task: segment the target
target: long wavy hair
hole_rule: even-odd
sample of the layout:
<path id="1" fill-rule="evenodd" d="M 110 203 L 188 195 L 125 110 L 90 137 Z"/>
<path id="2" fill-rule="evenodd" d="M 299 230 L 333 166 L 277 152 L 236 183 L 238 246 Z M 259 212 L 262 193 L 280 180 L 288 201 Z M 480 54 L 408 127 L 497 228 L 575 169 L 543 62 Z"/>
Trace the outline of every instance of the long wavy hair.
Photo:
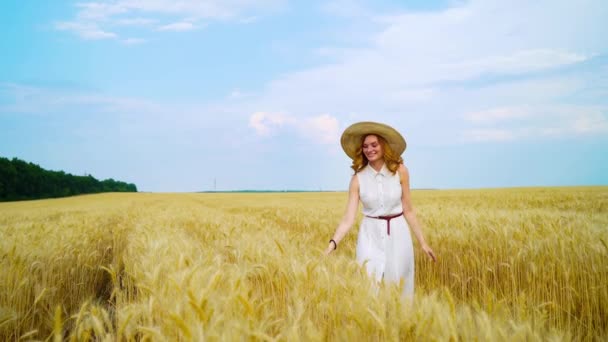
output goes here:
<path id="1" fill-rule="evenodd" d="M 363 143 L 368 136 L 372 135 L 377 137 L 379 142 L 382 147 L 384 161 L 388 169 L 391 173 L 395 174 L 399 167 L 399 165 L 403 163 L 403 159 L 395 153 L 387 142 L 382 136 L 375 134 L 368 134 L 363 136 L 361 140 L 360 146 L 357 150 L 356 155 L 352 162 L 351 168 L 353 169 L 355 174 L 361 171 L 369 162 L 367 158 L 363 152 Z"/>

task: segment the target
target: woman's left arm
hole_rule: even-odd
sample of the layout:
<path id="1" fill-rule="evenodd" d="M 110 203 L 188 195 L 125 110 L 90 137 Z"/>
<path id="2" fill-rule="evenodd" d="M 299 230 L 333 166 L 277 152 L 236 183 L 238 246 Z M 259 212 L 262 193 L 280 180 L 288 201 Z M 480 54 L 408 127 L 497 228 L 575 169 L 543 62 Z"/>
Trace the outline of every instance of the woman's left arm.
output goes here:
<path id="1" fill-rule="evenodd" d="M 410 190 L 409 171 L 402 163 L 398 169 L 402 190 L 402 201 L 403 213 L 410 227 L 424 251 L 435 263 L 436 257 L 432 249 L 428 245 L 425 240 L 414 210 L 413 206 L 411 202 Z"/>

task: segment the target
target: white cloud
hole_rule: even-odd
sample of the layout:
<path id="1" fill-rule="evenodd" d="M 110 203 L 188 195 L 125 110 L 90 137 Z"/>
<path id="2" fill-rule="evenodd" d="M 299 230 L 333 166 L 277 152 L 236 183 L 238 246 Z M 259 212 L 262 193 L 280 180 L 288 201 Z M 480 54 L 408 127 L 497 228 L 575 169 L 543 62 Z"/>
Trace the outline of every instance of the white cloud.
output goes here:
<path id="1" fill-rule="evenodd" d="M 263 136 L 267 136 L 275 129 L 286 124 L 295 122 L 293 118 L 285 114 L 281 113 L 256 112 L 250 116 L 249 122 L 249 126 L 253 128 L 258 135 Z"/>
<path id="2" fill-rule="evenodd" d="M 468 141 L 476 142 L 499 141 L 508 141 L 513 140 L 518 136 L 513 132 L 508 130 L 496 129 L 475 129 L 464 132 L 463 136 L 463 140 Z"/>
<path id="3" fill-rule="evenodd" d="M 148 18 L 142 18 L 136 17 L 134 18 L 128 18 L 118 19 L 114 20 L 114 24 L 118 26 L 149 26 L 154 24 L 158 22 L 159 21 L 154 19 Z"/>
<path id="4" fill-rule="evenodd" d="M 477 127 L 465 130 L 461 135 L 462 140 L 479 142 L 486 141 L 507 141 L 511 140 L 550 137 L 567 137 L 586 136 L 608 134 L 608 106 L 559 105 L 547 105 L 543 106 L 530 106 L 497 108 L 466 114 L 465 119 L 473 123 Z"/>
<path id="5" fill-rule="evenodd" d="M 128 39 L 123 39 L 120 41 L 124 44 L 129 45 L 133 45 L 145 43 L 146 41 L 145 39 L 137 38 L 126 38 Z"/>
<path id="6" fill-rule="evenodd" d="M 255 93 L 245 92 L 238 88 L 236 88 L 231 91 L 230 92 L 226 97 L 227 100 L 235 102 L 236 101 L 242 101 L 248 99 L 249 99 L 255 96 Z"/>
<path id="7" fill-rule="evenodd" d="M 304 119 L 300 126 L 301 134 L 317 143 L 324 144 L 335 144 L 339 142 L 339 137 L 340 133 L 338 119 L 327 114 L 323 114 L 321 115 Z"/>
<path id="8" fill-rule="evenodd" d="M 326 55 L 328 63 L 284 74 L 270 82 L 247 103 L 246 107 L 277 109 L 289 113 L 301 123 L 311 113 L 332 113 L 339 122 L 348 120 L 349 113 L 355 113 L 362 119 L 391 122 L 408 129 L 414 139 L 434 144 L 447 143 L 466 131 L 470 140 L 480 141 L 489 140 L 507 141 L 516 136 L 534 136 L 527 129 L 542 131 L 541 136 L 550 137 L 549 132 L 574 124 L 574 120 L 559 118 L 567 124 L 553 125 L 554 116 L 534 114 L 538 108 L 551 108 L 564 111 L 577 107 L 587 108 L 602 101 L 599 95 L 583 101 L 577 98 L 585 89 L 606 87 L 606 83 L 599 78 L 595 81 L 585 72 L 574 71 L 598 54 L 608 53 L 608 41 L 599 38 L 606 32 L 601 13 L 608 13 L 600 0 L 587 1 L 573 11 L 566 1 L 514 2 L 472 0 L 439 11 L 404 12 L 388 16 L 362 12 L 362 8 L 356 6 L 345 13 L 338 13 L 352 18 L 353 33 L 361 26 L 373 28 L 364 39 L 356 42 L 345 38 L 344 44 L 317 47 L 311 51 L 321 58 Z M 495 126 L 497 122 L 508 122 L 509 127 Z"/>
<path id="9" fill-rule="evenodd" d="M 488 84 L 473 88 L 475 102 L 480 108 L 495 107 L 501 103 L 505 106 L 511 106 L 522 103 L 539 105 L 549 103 L 566 98 L 572 94 L 578 93 L 595 82 L 583 73 L 571 74 L 556 73 L 540 77 L 534 77 L 519 79 L 508 79 L 497 82 L 491 82 Z"/>
<path id="10" fill-rule="evenodd" d="M 229 98 L 234 99 L 240 98 L 245 95 L 237 88 L 238 89 L 234 89 L 229 95 Z"/>
<path id="11" fill-rule="evenodd" d="M 471 122 L 476 123 L 493 123 L 506 120 L 510 120 L 524 118 L 530 116 L 530 110 L 526 108 L 503 107 L 501 108 L 494 108 L 486 110 L 469 113 L 464 115 L 465 119 Z"/>
<path id="12" fill-rule="evenodd" d="M 194 30 L 198 27 L 189 22 L 175 22 L 177 23 L 173 23 L 161 26 L 157 29 L 160 31 L 166 31 L 181 32 Z"/>
<path id="13" fill-rule="evenodd" d="M 598 110 L 580 113 L 574 118 L 572 127 L 573 131 L 579 134 L 589 135 L 594 134 L 608 134 L 608 109 L 604 109 L 603 112 Z"/>
<path id="14" fill-rule="evenodd" d="M 124 2 L 119 2 L 112 3 L 90 2 L 81 3 L 77 3 L 75 6 L 79 8 L 78 17 L 85 20 L 102 20 L 117 14 L 127 13 L 128 9 Z"/>
<path id="15" fill-rule="evenodd" d="M 269 136 L 281 129 L 286 129 L 295 128 L 302 138 L 318 144 L 334 144 L 338 141 L 339 133 L 339 124 L 338 119 L 328 114 L 324 114 L 316 116 L 299 118 L 283 113 L 255 112 L 249 117 L 249 126 L 254 129 L 255 133 L 260 136 Z"/>
<path id="16" fill-rule="evenodd" d="M 443 65 L 446 70 L 451 70 L 458 74 L 471 75 L 486 73 L 521 73 L 546 69 L 581 62 L 589 57 L 579 54 L 555 50 L 541 49 L 532 49 L 530 50 L 521 50 L 512 52 L 510 55 L 502 56 L 491 56 Z"/>
<path id="17" fill-rule="evenodd" d="M 541 49 L 535 44 L 537 40 L 542 40 L 536 27 L 542 25 L 545 17 L 565 16 L 569 13 L 540 13 L 536 20 L 521 22 L 521 13 L 529 9 L 523 8 L 517 12 L 499 13 L 500 3 L 492 2 L 494 8 L 482 8 L 477 1 L 466 6 L 448 9 L 440 12 L 411 13 L 390 17 L 376 17 L 384 26 L 372 40 L 372 45 L 364 48 L 347 47 L 343 50 L 335 47 L 317 49 L 338 58 L 338 62 L 289 74 L 271 84 L 271 91 L 283 89 L 290 93 L 305 93 L 321 97 L 332 96 L 340 101 L 348 99 L 363 99 L 381 94 L 396 93 L 405 88 L 412 92 L 421 87 L 429 89 L 428 84 L 446 81 L 471 79 L 488 73 L 509 74 L 544 70 L 586 60 L 590 54 L 580 53 L 573 50 L 576 46 L 555 43 Z M 550 36 L 565 34 L 585 36 L 594 32 L 586 32 L 583 25 L 573 23 L 566 28 L 555 25 Z M 508 24 L 512 19 L 517 29 L 523 31 L 527 35 L 514 35 L 512 26 Z M 505 13 L 511 17 L 502 18 Z M 495 22 L 501 25 L 488 25 Z"/>
<path id="18" fill-rule="evenodd" d="M 94 24 L 88 24 L 77 22 L 60 22 L 55 24 L 55 28 L 59 30 L 67 31 L 71 31 L 75 33 L 85 40 L 90 40 L 113 39 L 117 37 L 115 33 L 102 30 Z"/>
<path id="19" fill-rule="evenodd" d="M 110 32 L 110 28 L 116 28 L 123 26 L 146 28 L 158 23 L 159 19 L 150 16 L 170 17 L 178 20 L 162 25 L 157 25 L 157 30 L 180 32 L 189 31 L 199 27 L 197 23 L 201 20 L 230 20 L 238 22 L 250 22 L 255 18 L 254 14 L 260 11 L 267 11 L 281 7 L 284 0 L 251 0 L 235 1 L 213 0 L 183 0 L 179 1 L 167 0 L 118 0 L 110 3 L 96 2 L 85 2 L 76 4 L 78 11 L 74 19 L 55 25 L 55 29 L 71 31 L 86 39 L 117 38 L 121 33 Z"/>
<path id="20" fill-rule="evenodd" d="M 117 37 L 115 33 L 111 32 L 104 31 L 99 29 L 94 29 L 92 30 L 87 30 L 80 32 L 79 33 L 80 36 L 86 39 L 94 40 L 105 39 L 110 39 L 115 38 Z"/>
<path id="21" fill-rule="evenodd" d="M 246 96 L 237 89 L 216 106 L 236 108 L 235 112 L 255 114 L 240 119 L 258 134 L 268 136 L 280 129 L 306 127 L 311 124 L 310 113 L 331 113 L 336 122 L 345 122 L 355 112 L 358 119 L 391 122 L 414 131 L 413 135 L 429 141 L 447 141 L 460 134 L 470 141 L 506 141 L 521 137 L 592 134 L 605 131 L 605 111 L 591 115 L 607 85 L 604 78 L 574 73 L 555 77 L 562 70 L 586 63 L 595 55 L 608 53 L 604 20 L 608 9 L 601 0 L 590 0 L 580 4 L 574 12 L 570 2 L 543 0 L 535 2 L 523 1 L 475 0 L 455 3 L 451 8 L 430 12 L 404 12 L 388 15 L 378 15 L 356 5 L 343 11 L 336 7 L 324 7 L 327 11 L 348 17 L 355 33 L 362 27 L 371 28 L 359 42 L 341 28 L 342 44 L 316 47 L 310 50 L 320 58 L 327 57 L 328 62 L 309 68 L 285 73 Z M 154 14 L 163 15 L 163 21 L 154 21 L 154 27 L 176 28 L 190 29 L 203 20 L 247 20 L 253 10 L 271 7 L 270 2 L 170 1 L 136 1 L 118 0 L 111 6 L 84 6 L 78 20 L 91 20 L 100 28 L 115 27 L 121 19 L 150 18 Z M 329 129 L 316 140 L 329 142 L 333 129 Z M 593 95 L 583 103 L 575 98 L 582 92 Z M 318 119 L 319 127 L 333 127 L 329 120 Z M 265 112 L 254 112 L 263 107 Z"/>

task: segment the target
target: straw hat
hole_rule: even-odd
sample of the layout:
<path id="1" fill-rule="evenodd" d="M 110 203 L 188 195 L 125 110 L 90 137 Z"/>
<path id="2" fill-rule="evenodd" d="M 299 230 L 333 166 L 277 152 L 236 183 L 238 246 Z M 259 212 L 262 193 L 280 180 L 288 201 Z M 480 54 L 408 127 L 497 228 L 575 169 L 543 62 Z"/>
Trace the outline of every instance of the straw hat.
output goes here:
<path id="1" fill-rule="evenodd" d="M 384 138 L 388 143 L 393 151 L 400 157 L 406 148 L 406 142 L 402 135 L 395 129 L 385 124 L 373 122 L 358 122 L 346 128 L 341 137 L 341 145 L 346 154 L 353 160 L 356 156 L 356 152 L 361 146 L 363 137 L 370 134 L 378 135 Z"/>

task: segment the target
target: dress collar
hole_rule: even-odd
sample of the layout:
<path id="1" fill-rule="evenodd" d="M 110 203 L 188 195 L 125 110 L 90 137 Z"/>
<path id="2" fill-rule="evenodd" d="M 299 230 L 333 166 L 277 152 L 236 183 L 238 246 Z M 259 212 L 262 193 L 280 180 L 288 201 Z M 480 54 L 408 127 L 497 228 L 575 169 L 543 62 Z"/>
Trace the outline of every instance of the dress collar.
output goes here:
<path id="1" fill-rule="evenodd" d="M 386 166 L 385 162 L 380 170 L 381 171 L 376 171 L 368 162 L 368 164 L 367 166 L 372 174 L 372 175 L 376 176 L 380 175 L 385 176 L 389 176 L 390 174 L 390 172 Z"/>

